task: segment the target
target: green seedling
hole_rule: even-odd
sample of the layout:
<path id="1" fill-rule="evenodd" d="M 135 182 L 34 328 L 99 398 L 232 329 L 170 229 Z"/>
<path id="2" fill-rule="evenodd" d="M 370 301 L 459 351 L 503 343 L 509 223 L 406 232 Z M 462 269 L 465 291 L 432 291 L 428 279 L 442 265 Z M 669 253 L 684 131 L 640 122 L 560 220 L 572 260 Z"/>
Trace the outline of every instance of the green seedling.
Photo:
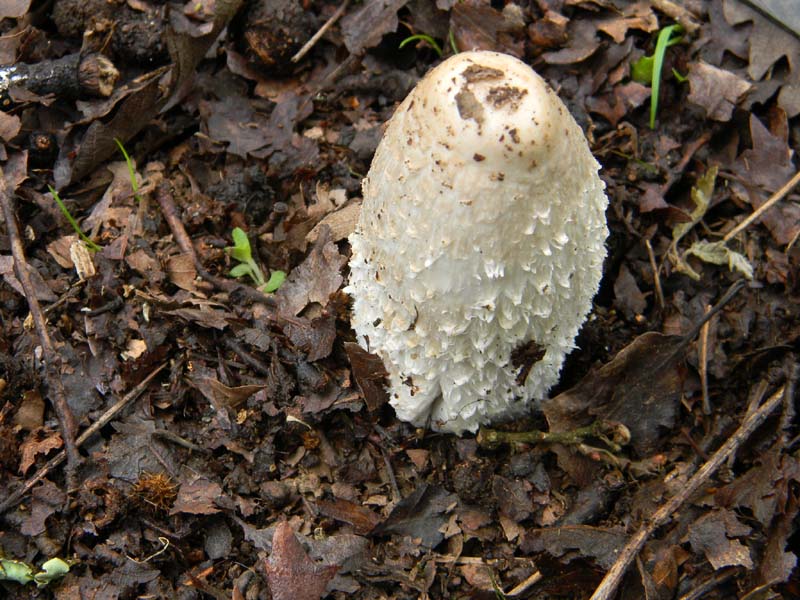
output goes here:
<path id="1" fill-rule="evenodd" d="M 79 237 L 89 249 L 95 252 L 100 251 L 102 248 L 88 237 L 80 228 L 77 222 L 71 214 L 57 192 L 52 186 L 48 186 L 49 190 L 64 216 L 68 221 L 76 233 Z"/>
<path id="2" fill-rule="evenodd" d="M 228 254 L 239 263 L 230 270 L 229 275 L 237 279 L 247 275 L 263 293 L 271 293 L 277 290 L 286 278 L 286 273 L 278 270 L 272 272 L 269 281 L 265 279 L 261 270 L 253 258 L 249 240 L 245 232 L 237 226 L 232 232 L 234 246 L 224 248 Z"/>
<path id="3" fill-rule="evenodd" d="M 415 41 L 422 41 L 428 44 L 436 52 L 439 57 L 443 56 L 442 48 L 439 45 L 430 35 L 424 34 L 414 34 L 401 41 L 398 48 L 401 49 L 407 45 Z"/>
<path id="4" fill-rule="evenodd" d="M 683 41 L 679 35 L 683 31 L 680 25 L 675 24 L 664 28 L 659 32 L 653 56 L 644 56 L 632 65 L 631 77 L 637 82 L 645 84 L 650 83 L 651 87 L 650 128 L 655 130 L 655 121 L 657 113 L 661 78 L 665 53 L 667 48 Z M 687 80 L 673 69 L 673 73 L 680 82 Z M 677 37 L 672 37 L 674 32 Z"/>
<path id="5" fill-rule="evenodd" d="M 140 204 L 143 200 L 139 194 L 138 182 L 137 181 L 136 174 L 132 159 L 131 159 L 122 142 L 117 138 L 113 139 L 123 155 L 127 165 L 128 170 L 134 197 Z"/>

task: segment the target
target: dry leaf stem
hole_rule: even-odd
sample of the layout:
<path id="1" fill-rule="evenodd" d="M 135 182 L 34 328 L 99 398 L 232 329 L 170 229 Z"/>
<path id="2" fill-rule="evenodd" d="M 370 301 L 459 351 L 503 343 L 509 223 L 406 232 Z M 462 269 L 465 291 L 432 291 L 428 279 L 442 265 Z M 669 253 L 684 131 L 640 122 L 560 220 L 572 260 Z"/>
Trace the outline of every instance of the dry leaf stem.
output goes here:
<path id="1" fill-rule="evenodd" d="M 788 182 L 777 191 L 763 204 L 732 230 L 723 237 L 722 241 L 727 242 L 746 228 L 774 205 L 785 197 L 800 181 L 800 171 L 798 171 Z"/>
<path id="2" fill-rule="evenodd" d="M 333 26 L 336 22 L 344 13 L 349 4 L 349 0 L 344 0 L 337 10 L 331 16 L 297 53 L 291 58 L 291 63 L 297 63 L 307 54 L 325 33 L 329 29 Z"/>

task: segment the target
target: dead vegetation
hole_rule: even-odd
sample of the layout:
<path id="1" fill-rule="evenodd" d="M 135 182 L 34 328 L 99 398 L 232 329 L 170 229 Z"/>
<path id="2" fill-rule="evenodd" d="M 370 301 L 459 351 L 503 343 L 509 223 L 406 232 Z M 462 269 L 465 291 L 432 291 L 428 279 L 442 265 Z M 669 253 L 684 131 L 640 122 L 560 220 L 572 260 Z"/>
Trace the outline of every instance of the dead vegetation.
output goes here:
<path id="1" fill-rule="evenodd" d="M 614 0 L 286 2 L 203 0 L 174 5 L 152 0 L 115 0 L 87 13 L 88 3 L 9 0 L 0 5 L 0 197 L 0 512 L 0 596 L 11 598 L 499 598 L 791 598 L 799 596 L 797 357 L 800 328 L 800 211 L 795 154 L 800 144 L 800 37 L 790 20 L 782 25 L 740 0 Z M 523 420 L 462 438 L 415 429 L 397 420 L 382 393 L 383 366 L 354 343 L 343 285 L 361 183 L 385 123 L 398 103 L 439 58 L 423 36 L 399 49 L 401 41 L 418 33 L 435 40 L 443 53 L 476 48 L 502 51 L 526 60 L 553 86 L 584 129 L 608 187 L 610 236 L 602 287 L 552 398 Z M 74 86 L 34 88 L 2 79 L 13 64 L 46 69 L 66 57 L 100 55 L 120 74 L 107 98 Z M 289 274 L 271 295 L 229 275 L 235 227 L 247 232 L 254 259 L 263 271 Z M 659 32 L 676 22 L 683 30 L 663 54 L 655 128 L 650 128 L 651 82 L 633 79 L 632 67 L 655 55 Z M 99 251 L 88 251 L 54 200 L 50 185 Z M 130 152 L 132 173 L 115 140 Z"/>

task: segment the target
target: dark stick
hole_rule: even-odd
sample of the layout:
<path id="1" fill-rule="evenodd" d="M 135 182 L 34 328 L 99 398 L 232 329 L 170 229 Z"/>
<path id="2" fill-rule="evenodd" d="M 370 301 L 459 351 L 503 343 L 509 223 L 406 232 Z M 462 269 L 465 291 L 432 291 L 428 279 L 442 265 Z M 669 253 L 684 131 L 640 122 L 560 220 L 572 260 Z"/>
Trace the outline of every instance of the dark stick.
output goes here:
<path id="1" fill-rule="evenodd" d="M 36 297 L 34 287 L 31 280 L 13 204 L 13 199 L 7 188 L 3 171 L 0 166 L 0 200 L 8 234 L 16 273 L 24 292 L 35 328 L 43 351 L 44 375 L 49 398 L 56 412 L 61 428 L 68 464 L 67 469 L 68 479 L 74 474 L 80 460 L 75 441 L 77 429 L 76 421 L 68 404 L 61 377 L 62 360 L 60 355 L 55 351 L 48 329 L 45 317 Z"/>
<path id="2" fill-rule="evenodd" d="M 40 95 L 52 94 L 72 98 L 84 96 L 94 96 L 109 97 L 120 74 L 111 61 L 101 54 L 92 53 L 84 56 L 73 54 L 52 60 L 46 60 L 33 64 L 20 63 L 13 65 L 0 66 L 0 94 L 6 93 L 10 88 L 18 87 Z"/>

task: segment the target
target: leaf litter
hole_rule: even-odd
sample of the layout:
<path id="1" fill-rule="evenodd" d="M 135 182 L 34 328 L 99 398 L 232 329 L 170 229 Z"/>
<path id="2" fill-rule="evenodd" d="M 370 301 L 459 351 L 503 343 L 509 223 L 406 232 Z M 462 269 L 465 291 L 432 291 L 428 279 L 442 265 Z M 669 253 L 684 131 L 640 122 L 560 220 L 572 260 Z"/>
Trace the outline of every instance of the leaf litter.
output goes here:
<path id="1" fill-rule="evenodd" d="M 310 51 L 294 63 L 286 50 L 306 41 L 273 39 L 256 52 L 239 2 L 194 3 L 160 23 L 169 51 L 148 67 L 129 63 L 116 38 L 107 51 L 122 77 L 109 98 L 42 96 L 14 87 L 0 115 L 0 165 L 23 231 L 28 271 L 62 360 L 59 375 L 80 430 L 113 416 L 84 441 L 76 487 L 57 461 L 65 442 L 40 370 L 40 341 L 28 322 L 28 308 L 5 226 L 0 231 L 0 507 L 0 555 L 36 567 L 57 556 L 71 561 L 68 572 L 46 583 L 52 597 L 307 598 L 589 597 L 635 530 L 681 490 L 694 472 L 778 386 L 791 387 L 800 329 L 798 191 L 770 200 L 797 173 L 800 39 L 739 0 L 693 3 L 538 0 L 534 2 L 436 1 L 305 2 L 308 24 L 331 23 Z M 386 401 L 383 364 L 354 342 L 344 293 L 349 234 L 359 208 L 360 186 L 384 123 L 407 91 L 439 59 L 426 44 L 398 45 L 413 34 L 431 35 L 446 54 L 472 47 L 511 53 L 531 63 L 569 105 L 601 163 L 611 202 L 609 252 L 603 286 L 553 397 L 524 419 L 497 427 L 509 435 L 538 430 L 540 438 L 489 447 L 398 423 Z M 630 597 L 797 595 L 797 426 L 789 399 L 724 466 L 647 542 L 620 589 Z M 83 44 L 31 18 L 29 2 L 14 2 L 0 25 L 1 62 L 46 63 Z M 285 271 L 289 278 L 268 296 L 226 278 L 232 266 L 225 249 L 236 226 L 248 231 L 254 260 L 264 272 Z M 633 80 L 633 65 L 654 53 L 659 32 L 678 21 L 687 33 L 664 53 L 655 130 L 648 128 L 651 83 Z M 46 191 L 59 188 L 77 222 L 104 248 L 88 257 L 92 267 L 76 272 L 67 229 Z M 133 198 L 127 165 L 113 161 L 119 138 L 137 162 L 141 201 Z M 0 592 L 10 598 L 31 597 L 29 588 L 0 578 Z M 737 279 L 749 282 L 718 311 L 708 310 Z M 104 47 L 102 39 L 116 24 L 99 22 L 84 43 Z M 162 3 L 136 1 L 115 16 L 149 12 Z M 152 195 L 167 194 L 177 220 L 167 220 Z M 139 382 L 162 364 L 169 368 L 134 394 Z M 37 145 L 39 132 L 55 139 L 55 154 Z M 257 62 L 272 55 L 286 62 L 278 67 Z M 28 484 L 21 502 L 5 502 Z"/>

